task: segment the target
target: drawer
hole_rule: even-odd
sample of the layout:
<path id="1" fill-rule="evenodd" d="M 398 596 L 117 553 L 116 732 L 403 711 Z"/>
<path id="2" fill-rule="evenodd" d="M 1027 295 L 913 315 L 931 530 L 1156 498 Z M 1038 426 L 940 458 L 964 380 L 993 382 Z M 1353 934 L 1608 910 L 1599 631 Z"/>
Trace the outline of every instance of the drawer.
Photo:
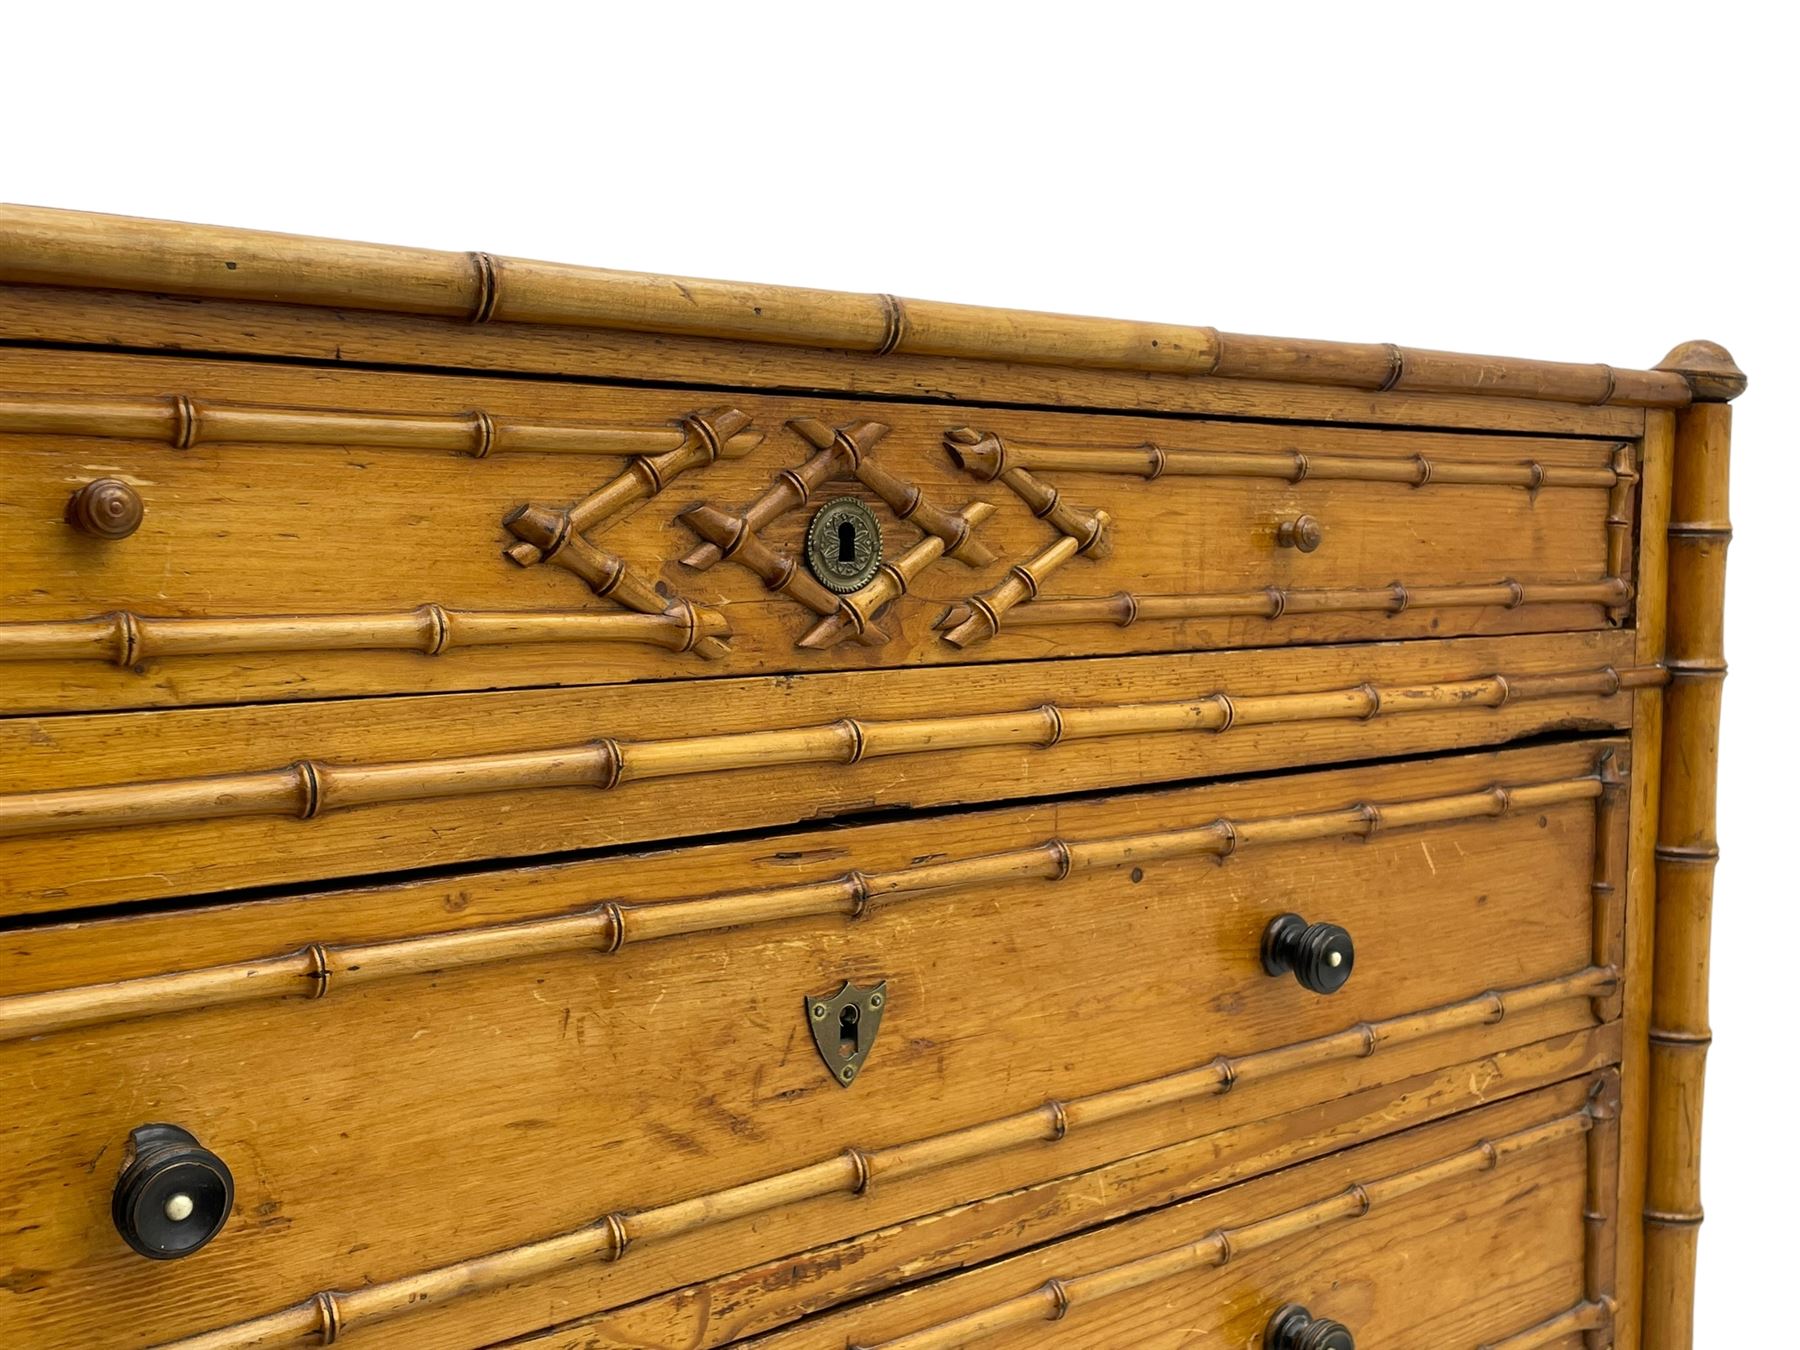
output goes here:
<path id="1" fill-rule="evenodd" d="M 1409 637 L 1600 629 L 1629 617 L 1637 442 L 1299 426 L 586 385 L 96 354 L 0 352 L 0 576 L 0 705 L 11 710 L 108 708 L 1002 660 Z"/>
<path id="2" fill-rule="evenodd" d="M 1662 682 L 1660 667 L 1634 667 L 1630 632 L 1607 632 L 993 666 L 966 678 L 913 669 L 583 688 L 0 719 L 0 913 L 28 913 L 566 851 L 894 808 L 1049 795 L 1311 763 L 1487 745 L 1537 733 L 1627 727 L 1635 688 Z"/>
<path id="3" fill-rule="evenodd" d="M 0 1295 L 0 1322 L 100 1344 L 136 1344 L 105 1310 L 153 1307 L 160 1338 L 253 1319 L 256 1333 L 364 1325 L 404 1343 L 448 1345 L 449 1324 L 415 1314 L 458 1303 L 456 1326 L 509 1335 L 742 1266 L 1299 1107 L 1598 1027 L 1617 1016 L 1624 743 L 1609 740 L 894 822 L 30 932 L 15 939 L 0 998 L 0 1079 L 39 1084 L 0 1124 L 0 1170 L 21 1180 L 0 1199 L 0 1265 L 30 1274 Z M 236 1201 L 217 1240 L 185 1261 L 147 1262 L 125 1248 L 110 1213 L 126 1140 L 151 1122 L 182 1126 L 236 1176 Z M 1443 1096 L 1482 1090 L 1494 1075 L 1477 1066 Z M 1292 945 L 1269 943 L 1285 915 L 1303 915 Z"/>
<path id="4" fill-rule="evenodd" d="M 761 1350 L 950 1350 L 954 1347 L 1256 1347 L 1260 1350 L 1335 1350 L 1351 1341 L 1327 1337 L 1334 1322 L 1362 1345 L 1391 1350 L 1505 1350 L 1609 1344 L 1610 1311 L 1584 1276 L 1590 1246 L 1609 1245 L 1616 1222 L 1616 1082 L 1601 1074 L 1290 1170 L 920 1287 L 903 1290 L 747 1343 Z M 549 1338 L 544 1345 L 581 1346 L 573 1336 Z M 1587 1231 L 1585 1209 L 1599 1220 Z"/>

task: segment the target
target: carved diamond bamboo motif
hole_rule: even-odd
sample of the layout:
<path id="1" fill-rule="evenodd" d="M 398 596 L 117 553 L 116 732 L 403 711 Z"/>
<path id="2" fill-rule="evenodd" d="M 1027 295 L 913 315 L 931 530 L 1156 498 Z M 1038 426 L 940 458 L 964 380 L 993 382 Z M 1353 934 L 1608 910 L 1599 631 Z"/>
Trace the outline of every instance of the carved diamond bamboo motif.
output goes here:
<path id="1" fill-rule="evenodd" d="M 524 568 L 548 561 L 583 580 L 597 597 L 610 598 L 635 613 L 667 616 L 685 622 L 689 634 L 684 647 L 711 661 L 726 655 L 729 627 L 721 612 L 662 594 L 623 559 L 596 546 L 587 535 L 603 531 L 633 505 L 651 499 L 679 475 L 718 462 L 740 458 L 757 448 L 765 438 L 750 426 L 750 417 L 737 409 L 723 408 L 689 414 L 675 427 L 643 427 L 635 442 L 640 450 L 621 473 L 570 507 L 557 509 L 525 504 L 507 515 L 503 522 L 516 541 L 505 550 L 507 558 Z"/>
<path id="2" fill-rule="evenodd" d="M 983 482 L 1001 481 L 1037 516 L 1059 531 L 1057 539 L 1026 562 L 1014 565 L 999 584 L 950 608 L 938 623 L 946 641 L 961 649 L 998 635 L 1007 612 L 1036 598 L 1044 581 L 1070 559 L 1078 555 L 1100 560 L 1111 554 L 1110 516 L 1102 509 L 1085 510 L 1063 502 L 1057 490 L 1022 467 L 1008 463 L 1005 445 L 998 435 L 961 426 L 945 433 L 945 447 L 958 466 Z"/>
<path id="3" fill-rule="evenodd" d="M 796 644 L 807 650 L 824 650 L 849 637 L 872 647 L 890 638 L 874 616 L 906 593 L 919 574 L 942 556 L 979 568 L 995 560 L 994 552 L 974 537 L 976 528 L 994 513 L 993 504 L 973 500 L 954 512 L 938 507 L 917 485 L 891 472 L 872 457 L 871 450 L 890 430 L 885 424 L 865 420 L 835 429 L 813 418 L 791 420 L 787 425 L 814 449 L 814 454 L 797 467 L 783 468 L 765 491 L 736 514 L 706 502 L 677 517 L 703 541 L 682 560 L 683 566 L 699 573 L 724 560 L 732 560 L 758 576 L 770 592 L 786 595 L 820 617 Z M 920 539 L 894 559 L 882 561 L 873 580 L 851 595 L 836 594 L 812 576 L 800 560 L 771 548 L 757 532 L 789 512 L 804 507 L 822 485 L 847 473 L 887 505 L 896 518 L 920 530 Z"/>

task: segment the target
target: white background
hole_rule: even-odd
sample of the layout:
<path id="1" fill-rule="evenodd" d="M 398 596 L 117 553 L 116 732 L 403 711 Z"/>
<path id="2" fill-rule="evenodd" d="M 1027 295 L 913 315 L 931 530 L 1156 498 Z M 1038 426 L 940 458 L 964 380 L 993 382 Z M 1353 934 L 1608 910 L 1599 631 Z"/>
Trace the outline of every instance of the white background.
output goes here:
<path id="1" fill-rule="evenodd" d="M 1233 330 L 1649 366 L 1682 339 L 1725 343 L 1752 380 L 1736 411 L 1727 705 L 1713 978 L 1715 1042 L 1707 1103 L 1699 1345 L 1772 1344 L 1751 1331 L 1793 1298 L 1796 945 L 1793 790 L 1800 509 L 1794 444 L 1796 47 L 1779 5 L 1335 5 L 1324 7 L 1089 5 L 554 6 L 515 2 L 474 7 L 312 4 L 9 5 L 0 24 L 0 199 L 640 269 L 1221 326 Z"/>

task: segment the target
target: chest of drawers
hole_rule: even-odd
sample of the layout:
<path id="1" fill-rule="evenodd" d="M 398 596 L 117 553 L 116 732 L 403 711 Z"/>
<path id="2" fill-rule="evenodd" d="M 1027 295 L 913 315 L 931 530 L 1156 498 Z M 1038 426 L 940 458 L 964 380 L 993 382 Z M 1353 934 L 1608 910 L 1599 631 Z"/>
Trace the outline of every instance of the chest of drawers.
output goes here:
<path id="1" fill-rule="evenodd" d="M 1691 1340 L 1730 403 L 1745 381 L 1721 347 L 1691 342 L 1650 372 L 1269 339 L 4 207 L 0 229 L 0 1342 L 23 1346 L 787 1347 L 792 1346 L 1686 1347 Z"/>

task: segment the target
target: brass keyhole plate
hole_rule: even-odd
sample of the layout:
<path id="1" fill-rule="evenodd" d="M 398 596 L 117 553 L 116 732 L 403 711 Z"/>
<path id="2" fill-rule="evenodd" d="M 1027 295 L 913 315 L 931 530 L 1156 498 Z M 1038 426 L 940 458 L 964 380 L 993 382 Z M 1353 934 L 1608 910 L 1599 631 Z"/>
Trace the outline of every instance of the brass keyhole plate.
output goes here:
<path id="1" fill-rule="evenodd" d="M 874 579 L 882 559 L 882 540 L 879 522 L 866 504 L 858 498 L 845 496 L 826 501 L 812 517 L 806 536 L 806 557 L 809 568 L 817 579 L 834 593 L 845 594 L 858 590 Z"/>
<path id="2" fill-rule="evenodd" d="M 805 1002 L 807 1018 L 816 1047 L 835 1081 L 846 1088 L 855 1081 L 874 1045 L 886 1003 L 887 981 L 861 988 L 847 981 L 835 994 L 808 997 Z"/>

